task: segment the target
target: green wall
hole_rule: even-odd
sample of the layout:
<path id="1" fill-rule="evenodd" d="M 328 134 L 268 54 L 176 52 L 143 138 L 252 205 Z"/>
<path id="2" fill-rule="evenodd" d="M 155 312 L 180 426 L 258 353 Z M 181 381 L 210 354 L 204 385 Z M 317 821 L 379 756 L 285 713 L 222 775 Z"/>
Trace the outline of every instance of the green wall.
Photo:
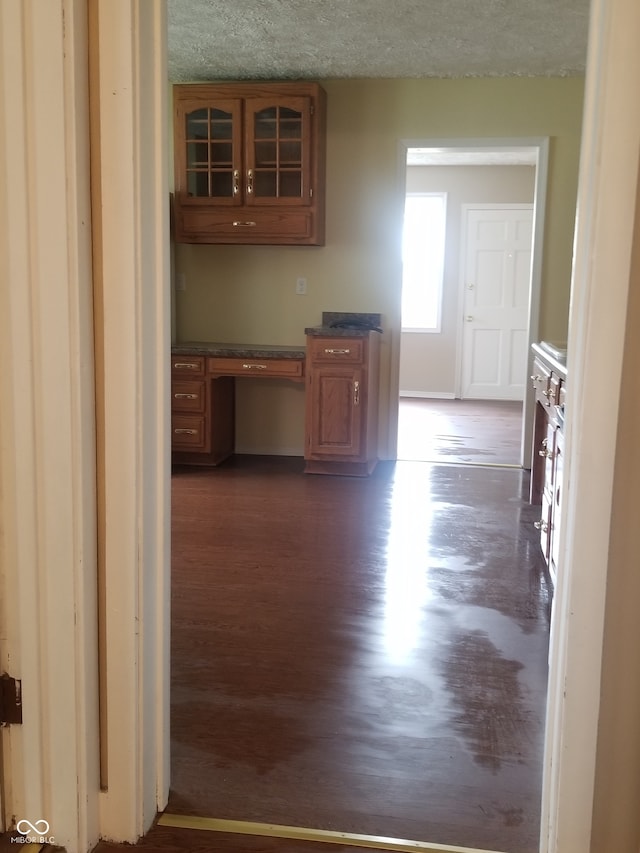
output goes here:
<path id="1" fill-rule="evenodd" d="M 175 246 L 175 270 L 185 275 L 186 291 L 175 293 L 175 328 L 178 341 L 199 340 L 278 344 L 303 344 L 305 327 L 319 324 L 323 310 L 373 311 L 382 313 L 385 333 L 382 351 L 380 428 L 380 456 L 393 457 L 392 437 L 398 382 L 400 279 L 400 240 L 404 171 L 399 155 L 399 140 L 478 138 L 550 137 L 550 145 L 540 330 L 540 338 L 561 339 L 566 336 L 584 78 L 475 78 L 469 79 L 324 80 L 328 98 L 327 158 L 327 238 L 325 247 Z M 275 385 L 270 394 L 255 382 L 238 383 L 238 448 L 247 452 L 302 453 L 303 395 L 299 387 Z M 302 275 L 308 279 L 308 295 L 295 295 L 295 280 Z"/>

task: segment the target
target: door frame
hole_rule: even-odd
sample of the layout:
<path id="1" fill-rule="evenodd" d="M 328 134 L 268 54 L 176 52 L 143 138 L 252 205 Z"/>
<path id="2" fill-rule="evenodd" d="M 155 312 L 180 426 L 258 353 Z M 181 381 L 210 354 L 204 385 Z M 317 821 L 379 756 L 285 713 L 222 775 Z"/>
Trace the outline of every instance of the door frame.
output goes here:
<path id="1" fill-rule="evenodd" d="M 579 853 L 592 849 L 636 849 L 640 825 L 637 741 L 640 695 L 635 608 L 605 613 L 606 598 L 615 582 L 622 583 L 627 605 L 634 605 L 639 580 L 634 568 L 637 550 L 627 560 L 610 554 L 612 519 L 617 520 L 615 548 L 637 536 L 637 491 L 620 487 L 622 474 L 640 474 L 639 455 L 619 458 L 618 476 L 614 477 L 620 394 L 637 399 L 634 351 L 625 353 L 625 321 L 629 339 L 633 339 L 640 306 L 628 310 L 628 297 L 640 273 L 640 200 L 637 196 L 640 107 L 634 87 L 640 73 L 637 39 L 640 28 L 640 7 L 635 0 L 593 0 L 581 161 L 569 344 L 572 381 L 569 391 L 575 409 L 567 426 L 572 441 L 566 445 L 570 487 L 565 493 L 566 522 L 561 546 L 565 575 L 557 590 L 546 746 L 541 851 Z M 29 755 L 45 760 L 56 807 L 60 810 L 60 842 L 69 837 L 69 852 L 89 849 L 81 843 L 94 835 L 98 794 L 94 787 L 81 791 L 89 775 L 86 765 L 76 763 L 74 778 L 69 781 L 69 743 L 77 743 L 69 696 L 54 682 L 46 707 L 31 704 Z M 39 342 L 32 375 L 21 370 L 34 315 L 22 287 L 36 270 L 17 265 L 11 287 L 0 291 L 3 300 L 15 295 L 21 311 L 0 315 L 11 336 L 0 336 L 3 358 L 1 380 L 21 383 L 20 407 L 29 404 L 34 386 L 49 398 L 70 384 L 64 370 L 56 373 L 50 387 L 42 388 L 43 368 L 58 368 L 59 349 L 49 338 Z M 21 560 L 6 560 L 0 580 L 15 617 L 7 628 L 27 634 L 38 622 L 32 618 L 17 625 L 19 612 L 29 615 L 32 602 L 22 582 L 21 567 L 31 576 L 34 534 L 28 518 L 13 519 L 14 495 L 0 489 L 0 509 Z M 127 390 L 136 383 L 136 374 L 168 400 L 167 359 L 161 353 L 164 341 L 150 354 L 129 325 L 120 330 L 113 321 L 108 334 L 136 356 L 135 368 L 123 374 Z M 91 608 L 80 601 L 73 620 L 55 615 L 54 645 L 39 644 L 35 661 L 39 674 L 60 660 L 58 636 L 69 642 L 69 671 L 79 673 L 92 649 L 82 641 L 76 619 L 91 618 Z M 33 453 L 15 454 L 25 446 L 22 433 L 13 435 L 13 406 L 0 407 L 0 485 L 8 485 L 13 464 L 33 480 Z M 131 700 L 138 702 L 168 675 L 168 647 L 155 642 L 140 659 Z M 133 48 L 136 72 L 143 70 L 156 80 L 158 103 L 165 97 L 166 79 L 153 66 L 162 50 L 162 24 L 146 29 L 150 52 L 143 57 L 138 42 Z M 29 419 L 41 438 L 39 464 L 49 474 L 60 471 L 59 488 L 65 488 L 82 469 L 66 470 L 56 462 L 60 449 L 46 440 L 43 418 Z M 145 718 L 141 704 L 138 717 L 122 734 L 121 750 L 133 742 L 138 760 L 144 758 L 139 734 L 150 728 L 161 753 L 168 743 L 157 731 L 163 720 Z M 143 814 L 143 787 L 159 799 L 157 756 L 153 757 L 144 779 L 121 778 L 122 785 L 132 796 L 131 812 Z M 145 419 L 137 408 L 124 433 L 112 418 L 109 429 L 129 442 L 132 432 L 156 437 L 167 430 L 164 406 L 159 420 Z M 6 42 L 22 43 L 24 33 L 11 16 L 30 5 L 17 0 L 0 6 Z M 149 589 L 141 585 L 140 563 L 130 556 L 119 580 L 125 589 L 149 597 Z M 0 203 L 0 240 L 23 225 L 17 219 L 24 192 L 11 195 L 11 218 Z M 623 694 L 627 719 L 599 730 L 601 708 Z M 111 281 L 127 307 L 141 295 L 136 274 Z M 15 785 L 22 785 L 24 771 L 40 779 L 22 751 L 5 757 L 14 772 Z M 122 139 L 113 171 L 122 183 L 129 175 L 130 142 Z M 167 486 L 170 468 L 168 458 L 158 466 L 158 481 L 145 472 L 140 494 L 149 494 L 158 483 Z M 55 225 L 51 200 L 32 197 L 32 213 Z M 104 837 L 134 840 L 114 823 L 101 815 L 99 830 Z M 50 5 L 32 17 L 45 47 L 54 39 L 46 32 Z M 114 55 L 132 40 L 131 20 L 110 39 Z M 57 514 L 60 494 L 41 490 L 38 509 Z M 160 633 L 168 631 L 168 613 L 152 603 L 148 615 Z M 150 8 L 152 3 L 108 2 L 113 15 Z M 21 239 L 35 261 L 41 231 L 33 228 Z M 148 322 L 168 324 L 168 295 L 151 315 Z M 137 198 L 156 226 L 158 196 Z M 109 541 L 116 544 L 126 519 L 120 511 L 108 531 Z M 61 235 L 64 252 L 78 253 L 72 232 Z M 47 146 L 41 175 L 48 175 L 55 153 Z M 149 127 L 162 137 L 165 132 L 161 111 Z M 598 813 L 609 843 L 597 847 Z M 64 115 L 66 129 L 73 131 L 76 113 L 70 108 Z M 67 577 L 68 565 L 61 559 L 54 563 L 56 575 Z M 135 473 L 118 464 L 127 488 Z M 65 9 L 87 7 L 84 1 L 64 0 Z M 57 77 L 47 87 L 47 98 L 60 91 Z M 75 283 L 57 277 L 63 296 Z M 82 414 L 88 429 L 94 415 L 90 404 Z M 57 401 L 57 410 L 72 408 L 67 395 Z M 125 71 L 132 85 L 140 79 L 131 67 Z M 83 684 L 86 697 L 95 695 L 94 683 Z M 79 330 L 78 316 L 72 315 L 72 332 Z M 164 0 L 154 0 L 153 7 L 162 13 Z M 0 126 L 6 108 L 0 96 Z M 142 249 L 141 234 L 137 231 L 134 244 Z M 118 209 L 109 215 L 116 229 Z M 49 286 L 54 272 L 45 267 Z M 59 329 L 54 343 L 65 342 Z M 145 516 L 145 532 L 154 527 Z M 597 737 L 605 738 L 597 753 Z M 42 594 L 52 592 L 45 581 Z M 41 61 L 39 73 L 50 67 Z"/>
<path id="2" fill-rule="evenodd" d="M 534 186 L 531 285 L 529 310 L 527 352 L 531 349 L 531 344 L 538 340 L 539 330 L 547 187 L 548 183 L 549 137 L 499 137 L 491 138 L 403 138 L 398 143 L 398 172 L 402 199 L 406 194 L 406 165 L 408 148 L 430 148 L 442 153 L 457 153 L 512 154 L 526 151 L 535 157 L 535 182 Z M 535 401 L 534 393 L 529 383 L 525 381 L 525 395 L 523 403 L 523 416 L 520 463 L 523 467 L 527 467 L 531 457 L 533 434 L 532 424 Z M 398 397 L 390 421 L 390 439 L 393 443 L 393 458 L 397 451 Z M 399 355 L 398 351 L 397 368 L 399 375 Z M 459 364 L 455 374 L 459 377 Z"/>
<path id="3" fill-rule="evenodd" d="M 463 376 L 464 330 L 466 265 L 468 245 L 468 213 L 472 210 L 517 210 L 530 209 L 532 213 L 532 225 L 535 212 L 534 202 L 527 203 L 462 203 L 459 279 L 458 308 L 459 320 L 456 345 L 456 377 L 455 396 L 462 399 L 463 383 Z M 527 393 L 529 385 L 527 380 L 529 358 L 528 354 L 524 367 L 524 374 L 523 419 L 524 417 L 524 397 Z M 532 292 L 531 264 L 530 266 L 528 296 L 530 307 Z M 529 332 L 527 335 L 529 347 L 526 353 L 530 353 L 531 342 Z M 524 446 L 524 430 L 521 437 L 521 453 Z M 531 318 L 529 306 L 528 319 L 528 324 Z M 533 248 L 533 230 L 532 232 L 532 252 Z M 519 464 L 523 464 L 522 457 Z"/>
<path id="4" fill-rule="evenodd" d="M 47 840 L 73 853 L 86 853 L 102 838 L 135 843 L 168 801 L 169 769 L 169 274 L 168 132 L 165 0 L 50 0 L 4 0 L 0 5 L 0 270 L 11 287 L 0 287 L 0 527 L 0 665 L 22 683 L 23 724 L 1 726 L 4 822 L 9 827 L 22 820 L 48 823 Z"/>

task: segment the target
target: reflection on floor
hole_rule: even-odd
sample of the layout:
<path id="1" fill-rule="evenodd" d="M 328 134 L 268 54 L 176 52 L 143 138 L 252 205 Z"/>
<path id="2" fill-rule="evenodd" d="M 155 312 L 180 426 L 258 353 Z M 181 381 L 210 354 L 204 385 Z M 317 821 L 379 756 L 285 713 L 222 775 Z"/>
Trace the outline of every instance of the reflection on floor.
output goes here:
<path id="1" fill-rule="evenodd" d="M 549 596 L 527 495 L 528 473 L 519 469 L 383 462 L 369 479 L 303 475 L 301 459 L 238 456 L 216 470 L 181 469 L 173 475 L 172 788 L 167 812 L 349 832 L 519 853 L 537 852 L 546 682 Z M 163 850 L 198 850 L 306 853 L 347 850 L 343 846 L 156 827 L 141 845 L 148 853 Z M 100 853 L 118 849 L 103 842 Z"/>
<path id="2" fill-rule="evenodd" d="M 401 397 L 399 403 L 398 458 L 405 460 L 481 464 L 520 465 L 522 421 L 522 403 L 514 401 L 447 400 Z"/>

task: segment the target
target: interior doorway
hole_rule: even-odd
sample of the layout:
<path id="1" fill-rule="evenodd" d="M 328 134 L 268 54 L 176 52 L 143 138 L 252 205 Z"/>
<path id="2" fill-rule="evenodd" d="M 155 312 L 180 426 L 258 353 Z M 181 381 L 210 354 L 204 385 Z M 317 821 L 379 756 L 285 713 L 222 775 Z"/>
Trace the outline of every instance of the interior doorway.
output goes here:
<path id="1" fill-rule="evenodd" d="M 397 458 L 481 464 L 503 464 L 529 468 L 533 398 L 527 381 L 530 344 L 537 339 L 545 189 L 547 165 L 547 139 L 520 140 L 404 140 L 401 147 L 404 182 L 402 190 L 405 202 L 420 194 L 439 194 L 445 196 L 446 222 L 441 280 L 435 283 L 432 269 L 427 287 L 440 287 L 438 320 L 428 328 L 418 328 L 407 314 L 404 296 L 399 369 L 398 430 Z M 499 322 L 511 328 L 489 332 L 478 301 L 491 302 L 501 288 L 496 273 L 512 273 L 511 283 L 515 286 L 507 300 L 519 305 L 517 322 L 504 313 Z M 480 283 L 468 280 L 468 233 L 470 216 L 479 230 Z M 475 448 L 471 455 L 457 453 L 457 433 L 437 433 L 433 442 L 433 426 L 438 420 L 443 426 L 453 415 L 458 428 L 464 423 L 464 443 Z M 501 444 L 509 453 L 502 452 L 500 440 L 483 448 L 477 444 L 496 433 L 485 428 L 492 419 L 500 430 L 509 424 L 510 438 Z M 476 406 L 476 411 L 462 412 L 460 400 L 494 400 L 497 405 Z M 515 211 L 498 224 L 486 221 L 489 208 Z M 500 247 L 487 244 L 490 230 L 506 237 Z M 449 445 L 449 458 L 445 458 L 437 443 Z M 514 422 L 518 436 L 516 449 L 511 438 Z M 527 230 L 528 248 L 523 253 L 522 238 Z M 511 407 L 496 403 L 516 399 Z M 529 222 L 520 222 L 519 207 Z M 406 264 L 406 242 L 402 249 Z M 518 222 L 506 223 L 511 216 Z M 420 431 L 425 443 L 419 444 Z"/>

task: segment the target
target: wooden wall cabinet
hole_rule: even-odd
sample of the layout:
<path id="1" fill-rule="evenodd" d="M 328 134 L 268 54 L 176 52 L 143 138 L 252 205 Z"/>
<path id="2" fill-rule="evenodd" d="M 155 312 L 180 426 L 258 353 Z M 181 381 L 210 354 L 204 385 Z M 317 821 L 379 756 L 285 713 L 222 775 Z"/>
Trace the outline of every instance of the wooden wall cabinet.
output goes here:
<path id="1" fill-rule="evenodd" d="M 379 335 L 374 331 L 358 337 L 307 336 L 307 366 L 305 460 L 305 473 L 340 474 L 356 476 L 366 476 L 371 473 L 377 462 L 378 383 L 379 363 Z"/>
<path id="2" fill-rule="evenodd" d="M 265 83 L 181 84 L 173 86 L 175 179 L 173 217 L 174 237 L 177 242 L 194 243 L 324 245 L 326 98 L 324 90 L 318 84 L 293 82 Z"/>
<path id="3" fill-rule="evenodd" d="M 540 345 L 534 345 L 533 371 L 531 377 L 536 397 L 534 420 L 530 499 L 532 504 L 540 505 L 540 517 L 534 523 L 540 534 L 540 543 L 552 580 L 556 580 L 558 568 L 561 501 L 563 482 L 564 444 L 564 406 L 566 391 L 566 367 L 548 355 Z"/>

